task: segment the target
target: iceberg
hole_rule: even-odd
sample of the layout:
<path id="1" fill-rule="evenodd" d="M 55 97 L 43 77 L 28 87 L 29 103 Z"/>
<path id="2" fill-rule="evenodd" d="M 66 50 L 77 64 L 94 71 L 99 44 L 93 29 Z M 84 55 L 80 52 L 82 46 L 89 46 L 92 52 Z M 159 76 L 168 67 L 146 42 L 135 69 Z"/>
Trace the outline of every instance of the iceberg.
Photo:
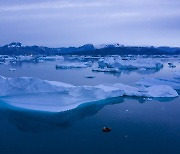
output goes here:
<path id="1" fill-rule="evenodd" d="M 170 86 L 175 89 L 178 90 L 180 90 L 180 82 L 179 78 L 180 80 L 179 71 L 178 73 L 174 73 L 173 77 L 175 78 L 170 79 L 172 78 L 144 78 L 134 84 L 141 86 L 145 86 L 148 87 L 156 85 L 158 86 L 159 85 L 166 85 Z"/>
<path id="2" fill-rule="evenodd" d="M 53 82 L 47 82 L 47 81 L 35 78 L 28 77 L 14 78 L 6 78 L 1 76 L 0 79 L 0 96 L 5 96 L 28 94 L 46 93 L 59 92 L 60 92 L 64 91 L 67 86 L 65 85 L 67 84 L 63 84 L 62 85 L 63 86 L 58 86 Z M 58 82 L 59 85 L 60 85 L 62 84 L 61 83 Z"/>
<path id="3" fill-rule="evenodd" d="M 69 110 L 77 107 L 82 104 L 102 100 L 109 98 L 125 96 L 145 97 L 150 98 L 161 98 L 168 97 L 172 98 L 178 96 L 177 92 L 172 88 L 170 86 L 164 85 L 145 87 L 135 87 L 119 83 L 113 84 L 102 84 L 95 86 L 76 86 L 56 81 L 51 81 L 43 80 L 36 78 L 30 77 L 10 78 L 0 77 L 0 100 L 4 101 L 13 106 L 26 109 L 45 111 L 54 112 L 59 112 Z"/>
<path id="4" fill-rule="evenodd" d="M 16 69 L 14 68 L 10 68 L 9 71 L 16 71 Z"/>
<path id="5" fill-rule="evenodd" d="M 91 65 L 87 62 L 81 63 L 83 62 L 75 62 L 71 63 L 73 62 L 67 63 L 68 62 L 56 65 L 56 69 L 68 69 L 81 68 L 86 68 L 90 66 Z"/>
<path id="6" fill-rule="evenodd" d="M 27 56 L 19 55 L 21 56 L 16 56 L 16 60 L 14 61 L 23 61 L 21 62 L 26 61 L 30 61 L 34 60 L 34 57 L 32 56 Z"/>
<path id="7" fill-rule="evenodd" d="M 143 97 L 155 98 L 176 97 L 178 96 L 177 92 L 171 87 L 166 85 L 155 85 L 145 88 L 147 87 L 135 87 L 126 85 L 119 83 L 115 84 L 113 86 L 118 88 L 124 91 L 124 95 L 126 96 Z"/>
<path id="8" fill-rule="evenodd" d="M 174 63 L 169 62 L 168 65 L 170 68 L 175 68 L 177 66 L 173 64 Z"/>
<path id="9" fill-rule="evenodd" d="M 159 69 L 163 67 L 163 64 L 159 61 L 155 60 L 151 58 L 142 59 L 141 57 L 141 59 L 131 60 L 121 60 L 123 59 L 119 56 L 115 57 L 110 57 L 102 58 L 98 60 L 98 67 L 101 69 L 106 69 L 104 70 L 111 68 L 113 68 L 121 70 L 132 69 L 132 70 L 135 69 L 143 70 L 152 69 Z"/>
<path id="10" fill-rule="evenodd" d="M 117 68 L 106 68 L 108 67 L 101 68 L 97 67 L 99 68 L 94 67 L 93 69 L 92 67 L 92 71 L 95 72 L 104 72 L 117 73 L 121 73 L 121 71 Z"/>
<path id="11" fill-rule="evenodd" d="M 64 61 L 64 57 L 62 56 L 44 56 L 42 57 L 38 57 L 37 60 L 40 61 Z"/>

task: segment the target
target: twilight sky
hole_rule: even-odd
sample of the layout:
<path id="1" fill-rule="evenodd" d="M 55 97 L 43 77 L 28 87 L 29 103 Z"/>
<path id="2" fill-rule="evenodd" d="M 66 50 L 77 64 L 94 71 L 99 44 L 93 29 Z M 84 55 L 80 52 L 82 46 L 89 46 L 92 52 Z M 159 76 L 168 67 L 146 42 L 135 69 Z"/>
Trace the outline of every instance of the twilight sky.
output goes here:
<path id="1" fill-rule="evenodd" d="M 151 45 L 158 46 L 162 45 L 171 46 L 180 46 L 180 0 L 0 0 L 0 46 L 14 41 L 21 42 L 26 45 L 41 45 L 53 47 L 68 46 L 77 46 L 89 43 L 95 44 L 114 43 L 118 43 L 126 45 Z"/>

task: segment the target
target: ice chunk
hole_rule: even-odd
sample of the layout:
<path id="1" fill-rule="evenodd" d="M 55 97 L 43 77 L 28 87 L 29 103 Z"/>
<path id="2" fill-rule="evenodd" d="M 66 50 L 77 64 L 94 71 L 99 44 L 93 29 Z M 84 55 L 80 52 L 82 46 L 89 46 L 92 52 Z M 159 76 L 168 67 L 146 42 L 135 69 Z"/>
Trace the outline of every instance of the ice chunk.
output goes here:
<path id="1" fill-rule="evenodd" d="M 175 68 L 177 66 L 173 64 L 174 63 L 169 62 L 168 65 L 170 68 Z"/>
<path id="2" fill-rule="evenodd" d="M 155 86 L 152 86 L 148 88 L 147 89 L 147 95 L 151 96 L 152 97 L 165 97 L 174 96 L 178 96 L 177 92 L 169 86 L 165 85 L 157 85 L 159 86 L 153 85 Z"/>
<path id="3" fill-rule="evenodd" d="M 10 68 L 9 71 L 16 71 L 16 69 L 14 68 Z"/>
<path id="4" fill-rule="evenodd" d="M 117 68 L 109 68 L 106 67 L 102 68 L 93 68 L 92 71 L 97 72 L 106 72 L 117 73 L 121 73 L 121 71 Z"/>
<path id="5" fill-rule="evenodd" d="M 175 72 L 173 75 L 174 79 L 180 80 L 180 72 Z"/>
<path id="6" fill-rule="evenodd" d="M 157 86 L 153 85 L 153 86 L 147 88 L 143 87 L 135 87 L 126 85 L 119 83 L 112 85 L 116 87 L 117 87 L 124 91 L 124 95 L 128 96 L 145 97 L 174 97 L 178 96 L 177 92 L 171 87 L 166 85 L 161 85 Z"/>
<path id="7" fill-rule="evenodd" d="M 56 83 L 50 83 L 46 81 L 35 78 L 26 77 L 16 78 L 8 78 L 0 77 L 0 96 L 15 95 L 24 94 L 28 94 L 45 93 L 60 92 L 65 91 L 66 87 L 67 86 L 58 86 L 54 84 Z"/>
<path id="8" fill-rule="evenodd" d="M 141 69 L 139 70 L 146 69 L 158 69 L 163 67 L 163 64 L 156 60 L 150 58 L 133 60 L 121 60 L 123 59 L 119 56 L 117 57 L 109 57 L 103 58 L 98 61 L 99 68 L 103 69 L 106 68 L 116 68 L 121 70 L 124 69 Z"/>
<path id="9" fill-rule="evenodd" d="M 136 82 L 136 85 L 144 86 L 148 87 L 156 85 L 166 85 L 170 86 L 175 89 L 178 90 L 180 90 L 180 81 L 176 80 L 177 79 L 172 79 L 158 78 L 144 78 L 140 80 L 141 81 Z M 177 77 L 176 75 L 175 77 Z"/>
<path id="10" fill-rule="evenodd" d="M 64 57 L 62 56 L 45 56 L 41 57 L 37 57 L 39 58 L 36 60 L 41 61 L 64 61 Z"/>
<path id="11" fill-rule="evenodd" d="M 51 84 L 52 85 L 62 87 L 69 88 L 76 87 L 70 84 L 60 82 L 56 81 L 51 81 L 45 80 L 46 82 Z"/>
<path id="12" fill-rule="evenodd" d="M 71 63 L 73 62 L 67 63 L 68 62 L 56 65 L 56 69 L 67 69 L 80 68 L 86 68 L 90 66 L 88 64 L 90 63 L 85 63 L 75 62 Z"/>
<path id="13" fill-rule="evenodd" d="M 31 56 L 25 56 L 21 55 L 16 57 L 16 61 L 30 61 L 34 59 L 34 57 L 30 55 Z"/>

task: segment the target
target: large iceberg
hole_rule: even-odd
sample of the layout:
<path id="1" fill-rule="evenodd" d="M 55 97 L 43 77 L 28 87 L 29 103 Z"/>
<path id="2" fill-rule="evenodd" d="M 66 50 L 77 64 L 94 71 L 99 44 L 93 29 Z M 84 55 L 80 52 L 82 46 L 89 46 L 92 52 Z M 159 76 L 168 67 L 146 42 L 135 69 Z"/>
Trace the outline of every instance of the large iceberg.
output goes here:
<path id="1" fill-rule="evenodd" d="M 81 104 L 89 102 L 92 102 L 109 98 L 124 96 L 148 97 L 174 97 L 178 96 L 177 92 L 172 88 L 166 85 L 152 86 L 147 88 L 145 87 L 136 87 L 125 85 L 120 83 L 112 84 L 102 84 L 95 86 L 76 86 L 69 84 L 59 82 L 55 81 L 50 81 L 27 77 L 15 78 L 10 78 L 0 77 L 0 99 L 5 102 L 13 106 L 27 109 L 57 112 L 69 110 L 75 108 Z"/>
<path id="2" fill-rule="evenodd" d="M 121 60 L 123 59 L 119 56 L 115 56 L 117 57 L 108 57 L 102 58 L 98 60 L 98 69 L 95 70 L 100 71 L 106 71 L 106 70 L 114 72 L 118 72 L 118 70 L 136 69 L 141 70 L 156 69 L 160 69 L 164 66 L 163 65 L 160 61 L 155 60 L 151 58 L 142 59 L 130 60 Z"/>

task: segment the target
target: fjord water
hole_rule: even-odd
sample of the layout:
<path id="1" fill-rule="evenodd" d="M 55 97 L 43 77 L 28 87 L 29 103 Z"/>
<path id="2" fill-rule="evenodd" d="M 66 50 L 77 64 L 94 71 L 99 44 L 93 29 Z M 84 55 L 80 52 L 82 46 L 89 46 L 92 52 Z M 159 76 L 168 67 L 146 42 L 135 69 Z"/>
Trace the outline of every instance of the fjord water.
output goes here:
<path id="1" fill-rule="evenodd" d="M 0 154 L 24 153 L 28 154 L 33 153 L 54 154 L 59 153 L 63 154 L 80 153 L 85 153 L 89 154 L 96 153 L 110 153 L 115 154 L 119 153 L 128 154 L 136 153 L 141 154 L 158 154 L 163 153 L 172 154 L 180 154 L 180 111 L 180 98 L 150 100 L 142 98 L 123 97 L 119 97 L 81 105 L 77 108 L 66 112 L 55 113 L 32 111 L 19 109 L 9 105 L 6 102 L 0 101 Z M 180 71 L 178 59 L 172 60 L 175 64 L 177 68 L 169 68 L 167 64 L 172 59 L 166 59 L 164 65 L 164 66 L 161 70 L 144 72 L 130 71 L 124 71 L 120 74 L 98 73 L 92 72 L 90 68 L 63 70 L 56 70 L 55 65 L 59 62 L 29 63 L 19 63 L 11 65 L 0 65 L 0 75 L 8 77 L 18 77 L 27 76 L 36 77 L 41 79 L 59 81 L 76 85 L 97 85 L 103 83 L 115 83 L 120 82 L 126 84 L 132 85 L 137 81 L 143 77 L 172 77 L 172 72 Z M 102 130 L 103 126 L 111 127 L 113 130 L 109 133 L 103 133 Z M 97 77 L 91 79 L 85 78 L 85 75 L 92 75 Z M 17 70 L 13 72 L 8 69 L 13 67 Z"/>

